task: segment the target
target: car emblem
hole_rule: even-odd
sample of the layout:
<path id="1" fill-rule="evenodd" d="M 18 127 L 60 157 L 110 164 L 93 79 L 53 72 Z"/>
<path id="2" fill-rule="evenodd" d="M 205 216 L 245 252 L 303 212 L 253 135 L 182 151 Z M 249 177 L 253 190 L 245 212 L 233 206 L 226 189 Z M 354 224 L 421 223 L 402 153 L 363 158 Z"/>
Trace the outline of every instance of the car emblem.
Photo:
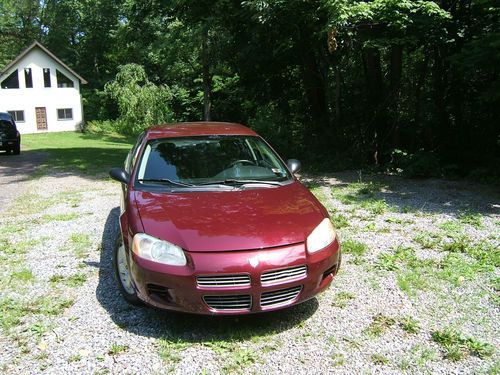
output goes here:
<path id="1" fill-rule="evenodd" d="M 257 267 L 259 263 L 259 259 L 256 257 L 252 257 L 254 258 L 250 258 L 249 261 L 250 265 L 254 268 L 256 268 Z"/>

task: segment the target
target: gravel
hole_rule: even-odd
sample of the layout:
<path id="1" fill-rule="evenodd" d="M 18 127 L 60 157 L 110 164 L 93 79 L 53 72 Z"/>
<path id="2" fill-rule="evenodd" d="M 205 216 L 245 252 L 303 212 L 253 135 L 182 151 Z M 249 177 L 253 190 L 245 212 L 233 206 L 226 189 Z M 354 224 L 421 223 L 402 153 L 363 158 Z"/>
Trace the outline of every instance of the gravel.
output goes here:
<path id="1" fill-rule="evenodd" d="M 0 298 L 10 297 L 30 301 L 42 296 L 71 299 L 74 303 L 56 315 L 26 314 L 17 326 L 0 331 L 0 372 L 12 374 L 41 374 L 108 373 L 142 374 L 161 373 L 189 374 L 208 373 L 327 374 L 376 373 L 392 374 L 429 372 L 440 374 L 479 373 L 494 369 L 499 362 L 499 307 L 490 296 L 499 294 L 488 281 L 499 276 L 498 268 L 459 285 L 441 284 L 439 290 L 423 289 L 411 297 L 398 286 L 397 272 L 382 270 L 376 267 L 380 254 L 389 253 L 398 245 L 414 247 L 418 259 L 440 259 L 445 255 L 438 249 L 424 250 L 412 241 L 416 234 L 423 232 L 440 232 L 439 223 L 456 220 L 461 212 L 476 212 L 482 215 L 481 229 L 466 224 L 466 235 L 474 241 L 487 240 L 498 245 L 500 220 L 498 192 L 492 188 L 469 183 L 438 180 L 409 180 L 388 176 L 370 176 L 366 179 L 377 181 L 385 186 L 375 197 L 384 200 L 395 210 L 375 216 L 334 199 L 330 191 L 360 179 L 356 173 L 341 173 L 330 176 L 302 178 L 307 182 L 315 182 L 315 192 L 326 197 L 328 209 L 347 216 L 350 226 L 338 230 L 341 240 L 351 239 L 365 243 L 369 251 L 359 258 L 345 253 L 341 270 L 328 290 L 313 300 L 279 312 L 253 316 L 224 318 L 184 315 L 127 305 L 116 289 L 111 266 L 111 248 L 117 232 L 120 186 L 114 182 L 67 173 L 53 173 L 27 182 L 17 191 L 20 201 L 13 203 L 0 220 L 0 227 L 24 222 L 26 230 L 13 234 L 15 241 L 38 240 L 26 253 L 23 264 L 32 271 L 34 278 L 26 288 L 0 288 Z M 431 333 L 450 326 L 480 341 L 492 344 L 496 349 L 493 355 L 483 359 L 468 354 L 458 362 L 444 358 L 443 349 L 431 339 Z M 69 286 L 61 282 L 51 282 L 56 276 L 69 277 L 76 274 L 85 275 L 83 285 Z M 400 323 L 405 316 L 417 319 L 420 328 L 416 334 L 405 333 Z M 387 319 L 387 324 L 377 335 L 368 333 L 378 315 Z M 28 210 L 40 201 L 52 203 L 37 210 Z M 69 220 L 54 220 L 57 215 L 75 214 Z M 336 304 L 341 295 L 348 296 L 344 305 Z M 406 221 L 406 224 L 387 222 L 388 218 Z M 373 222 L 377 230 L 365 230 Z M 14 207 L 23 208 L 16 217 Z"/>

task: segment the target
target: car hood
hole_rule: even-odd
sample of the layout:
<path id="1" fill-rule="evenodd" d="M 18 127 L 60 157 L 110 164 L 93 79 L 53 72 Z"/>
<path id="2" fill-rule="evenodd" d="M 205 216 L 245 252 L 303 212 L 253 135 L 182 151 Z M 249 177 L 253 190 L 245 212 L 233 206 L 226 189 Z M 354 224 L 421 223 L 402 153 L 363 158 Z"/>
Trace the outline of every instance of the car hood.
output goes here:
<path id="1" fill-rule="evenodd" d="M 178 192 L 155 192 L 135 191 L 135 198 L 145 233 L 173 243 L 188 251 L 201 252 L 246 250 L 280 246 L 303 242 L 326 215 L 324 208 L 304 186 L 296 181 L 290 184 L 278 187 L 228 191 Z"/>

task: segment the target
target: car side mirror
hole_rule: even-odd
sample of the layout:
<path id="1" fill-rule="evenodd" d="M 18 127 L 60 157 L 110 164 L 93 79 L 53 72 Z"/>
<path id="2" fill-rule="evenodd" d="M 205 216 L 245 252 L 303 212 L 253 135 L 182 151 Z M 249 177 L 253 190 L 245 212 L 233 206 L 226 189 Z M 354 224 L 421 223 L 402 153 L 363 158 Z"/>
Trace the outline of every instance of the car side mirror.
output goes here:
<path id="1" fill-rule="evenodd" d="M 301 168 L 301 164 L 299 160 L 295 159 L 291 159 L 287 160 L 287 165 L 289 169 L 292 173 L 297 173 Z"/>
<path id="2" fill-rule="evenodd" d="M 111 178 L 117 181 L 126 184 L 130 183 L 129 182 L 129 174 L 122 168 L 115 167 L 110 170 L 109 174 Z"/>

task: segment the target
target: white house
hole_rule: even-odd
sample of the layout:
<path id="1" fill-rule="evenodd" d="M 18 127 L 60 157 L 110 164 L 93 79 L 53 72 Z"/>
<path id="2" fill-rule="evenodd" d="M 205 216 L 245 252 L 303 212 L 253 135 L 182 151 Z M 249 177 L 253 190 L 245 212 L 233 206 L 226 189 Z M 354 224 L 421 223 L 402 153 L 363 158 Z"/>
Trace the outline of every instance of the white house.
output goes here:
<path id="1" fill-rule="evenodd" d="M 83 120 L 82 101 L 80 93 L 80 85 L 88 83 L 38 42 L 34 43 L 22 52 L 0 72 L 0 112 L 10 112 L 16 121 L 17 127 L 20 133 L 30 133 L 60 131 L 73 131 L 79 129 Z"/>

